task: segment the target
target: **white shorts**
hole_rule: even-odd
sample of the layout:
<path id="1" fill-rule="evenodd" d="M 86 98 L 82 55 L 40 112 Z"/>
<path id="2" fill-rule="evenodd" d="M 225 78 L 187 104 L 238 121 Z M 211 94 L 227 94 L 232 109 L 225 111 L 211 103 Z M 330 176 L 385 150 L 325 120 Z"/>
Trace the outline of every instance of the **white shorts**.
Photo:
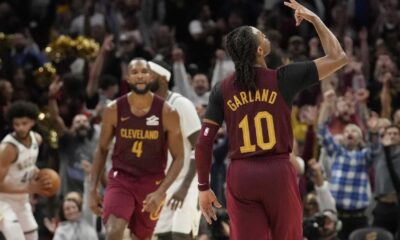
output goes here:
<path id="1" fill-rule="evenodd" d="M 197 236 L 201 214 L 197 208 L 198 198 L 198 191 L 197 186 L 192 184 L 190 188 L 183 204 L 182 208 L 178 209 L 175 211 L 171 210 L 169 206 L 164 206 L 162 210 L 154 232 L 154 234 L 159 234 L 163 233 L 172 232 L 187 234 L 192 233 L 193 236 Z M 180 187 L 180 182 L 175 182 L 170 188 L 167 193 L 167 202 L 171 197 L 174 192 Z"/>
<path id="2" fill-rule="evenodd" d="M 25 238 L 24 234 L 19 223 L 16 215 L 12 209 L 11 209 L 10 205 L 4 202 L 0 202 L 0 230 L 4 236 L 7 240 L 24 240 Z"/>
<path id="3" fill-rule="evenodd" d="M 37 230 L 38 226 L 36 221 L 33 215 L 31 204 L 29 202 L 29 197 L 21 197 L 23 198 L 11 196 L 13 197 L 4 197 L 5 194 L 2 194 L 0 201 L 2 201 L 8 204 L 16 215 L 18 219 L 20 225 L 24 233 L 29 233 Z"/>

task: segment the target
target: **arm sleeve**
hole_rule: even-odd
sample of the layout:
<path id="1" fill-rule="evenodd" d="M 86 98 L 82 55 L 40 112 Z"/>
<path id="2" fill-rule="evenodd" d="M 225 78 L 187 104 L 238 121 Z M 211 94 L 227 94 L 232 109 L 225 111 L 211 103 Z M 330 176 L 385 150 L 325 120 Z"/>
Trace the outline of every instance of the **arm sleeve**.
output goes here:
<path id="1" fill-rule="evenodd" d="M 201 191 L 205 191 L 210 188 L 209 177 L 211 167 L 212 159 L 212 153 L 213 145 L 219 126 L 207 122 L 203 122 L 202 126 L 196 145 L 195 153 L 195 157 L 196 167 L 198 175 L 198 189 Z"/>
<path id="2" fill-rule="evenodd" d="M 221 126 L 224 119 L 224 110 L 223 105 L 224 107 L 224 102 L 221 90 L 221 85 L 222 84 L 218 83 L 212 89 L 210 94 L 209 101 L 205 115 L 205 118 L 213 121 L 217 123 Z"/>
<path id="3" fill-rule="evenodd" d="M 317 69 L 315 63 L 312 61 L 305 61 L 307 62 L 302 62 L 290 64 L 282 67 L 278 69 L 278 87 L 280 92 L 288 105 L 291 106 L 293 100 L 297 93 L 304 89 L 309 87 L 319 82 L 319 78 Z"/>

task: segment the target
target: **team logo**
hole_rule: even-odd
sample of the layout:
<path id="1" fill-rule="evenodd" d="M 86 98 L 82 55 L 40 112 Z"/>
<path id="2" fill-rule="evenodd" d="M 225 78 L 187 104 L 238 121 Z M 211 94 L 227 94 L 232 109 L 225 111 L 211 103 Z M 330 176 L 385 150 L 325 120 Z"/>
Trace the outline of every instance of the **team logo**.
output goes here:
<path id="1" fill-rule="evenodd" d="M 122 117 L 120 118 L 121 122 L 123 122 L 129 119 L 131 117 Z"/>
<path id="2" fill-rule="evenodd" d="M 153 115 L 147 118 L 146 119 L 146 125 L 149 126 L 158 126 L 159 124 L 159 118 L 157 116 Z"/>
<path id="3" fill-rule="evenodd" d="M 156 221 L 159 219 L 161 212 L 163 205 L 164 207 L 165 200 L 162 200 L 162 201 L 159 206 L 157 210 L 156 211 L 151 213 L 149 217 L 151 219 L 149 220 Z"/>

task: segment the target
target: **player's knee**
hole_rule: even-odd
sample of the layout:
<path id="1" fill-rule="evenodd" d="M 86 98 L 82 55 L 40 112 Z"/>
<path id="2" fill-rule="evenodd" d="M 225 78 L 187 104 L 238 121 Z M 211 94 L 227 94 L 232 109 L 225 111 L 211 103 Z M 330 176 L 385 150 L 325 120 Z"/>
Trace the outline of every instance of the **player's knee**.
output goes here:
<path id="1" fill-rule="evenodd" d="M 112 215 L 111 215 L 107 221 L 106 226 L 106 230 L 107 240 L 117 240 L 122 239 L 122 238 L 127 222 L 123 219 L 118 218 Z"/>

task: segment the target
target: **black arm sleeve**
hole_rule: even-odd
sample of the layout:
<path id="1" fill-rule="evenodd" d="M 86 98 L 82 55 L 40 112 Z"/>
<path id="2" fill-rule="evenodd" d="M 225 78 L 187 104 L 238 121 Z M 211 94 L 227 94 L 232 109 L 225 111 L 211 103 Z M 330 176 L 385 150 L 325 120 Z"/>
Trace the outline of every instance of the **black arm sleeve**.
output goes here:
<path id="1" fill-rule="evenodd" d="M 209 98 L 209 101 L 205 115 L 205 118 L 213 121 L 219 124 L 220 125 L 222 125 L 224 118 L 224 102 L 221 90 L 221 86 L 220 82 L 215 85 L 211 91 Z"/>
<path id="2" fill-rule="evenodd" d="M 293 100 L 297 93 L 304 89 L 309 87 L 319 82 L 319 78 L 317 69 L 315 63 L 312 61 L 308 61 L 304 62 L 300 62 L 287 65 L 280 68 L 279 67 L 277 75 L 278 81 L 278 87 L 280 92 L 288 105 L 291 106 Z"/>

